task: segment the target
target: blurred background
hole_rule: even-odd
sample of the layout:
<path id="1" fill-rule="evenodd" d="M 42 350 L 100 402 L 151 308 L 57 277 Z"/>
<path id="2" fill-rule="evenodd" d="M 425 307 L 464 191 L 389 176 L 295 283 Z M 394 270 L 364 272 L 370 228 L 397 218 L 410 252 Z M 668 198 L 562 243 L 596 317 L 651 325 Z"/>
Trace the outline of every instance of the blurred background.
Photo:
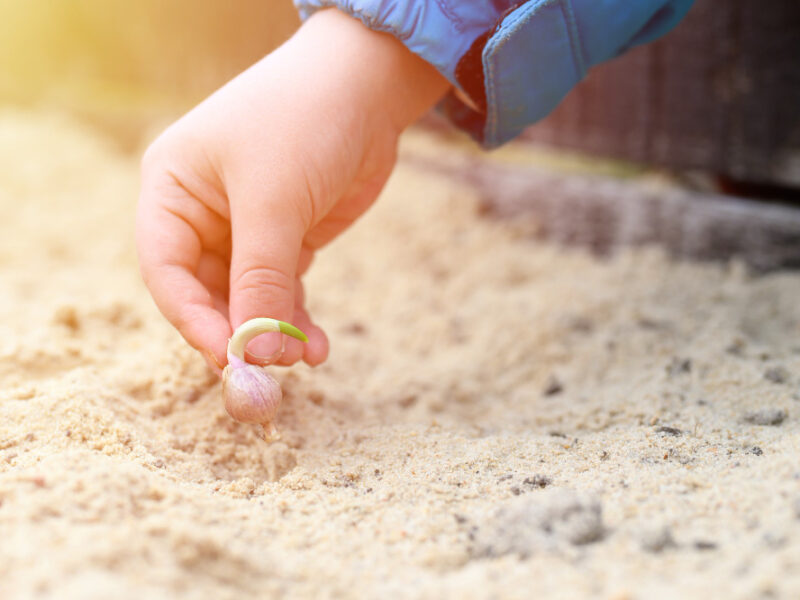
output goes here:
<path id="1" fill-rule="evenodd" d="M 698 0 L 679 27 L 657 43 L 629 51 L 620 59 L 600 66 L 546 119 L 530 129 L 523 140 L 678 169 L 702 169 L 719 178 L 733 190 L 746 194 L 748 184 L 762 185 L 755 195 L 770 192 L 763 187 L 800 188 L 800 3 L 795 0 L 727 0 Z M 285 40 L 300 23 L 290 0 L 139 0 L 0 0 L 0 102 L 65 110 L 106 129 L 126 150 L 138 150 L 156 123 L 179 114 Z"/>
<path id="2" fill-rule="evenodd" d="M 725 259 L 738 254 L 760 269 L 800 267 L 800 139 L 800 4 L 798 0 L 697 0 L 686 18 L 666 37 L 598 67 L 547 117 L 510 145 L 492 154 L 483 153 L 432 112 L 420 126 L 444 134 L 451 146 L 474 154 L 474 164 L 465 172 L 449 173 L 460 180 L 472 180 L 484 196 L 487 213 L 513 217 L 524 213 L 538 218 L 540 236 L 597 251 L 632 243 L 660 243 L 679 256 Z M 291 0 L 139 0 L 0 0 L 0 105 L 66 113 L 103 131 L 125 152 L 135 155 L 164 127 L 212 91 L 282 43 L 300 24 Z M 691 194 L 674 197 L 610 183 L 604 200 L 598 180 L 579 177 L 595 171 L 599 160 L 614 162 L 605 172 L 616 178 L 657 170 Z M 542 151 L 575 157 L 555 183 L 546 177 L 557 161 L 541 159 Z M 521 149 L 514 167 L 496 158 L 509 156 L 509 147 Z M 793 212 L 763 211 L 766 202 L 793 208 Z M 750 198 L 751 205 L 720 203 L 720 198 Z M 447 170 L 436 158 L 419 162 Z M 630 216 L 635 209 L 642 216 L 632 223 Z M 532 172 L 538 159 L 539 174 Z"/>
<path id="3" fill-rule="evenodd" d="M 137 151 L 155 128 L 194 105 L 213 90 L 287 39 L 300 23 L 290 0 L 167 0 L 0 0 L 0 103 L 67 111 L 108 131 L 127 151 Z"/>

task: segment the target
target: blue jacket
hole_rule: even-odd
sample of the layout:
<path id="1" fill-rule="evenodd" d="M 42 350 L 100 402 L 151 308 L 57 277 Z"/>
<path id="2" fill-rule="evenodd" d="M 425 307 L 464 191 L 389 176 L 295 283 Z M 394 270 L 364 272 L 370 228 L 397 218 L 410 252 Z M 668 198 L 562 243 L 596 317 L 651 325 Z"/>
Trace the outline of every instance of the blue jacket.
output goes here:
<path id="1" fill-rule="evenodd" d="M 590 67 L 619 55 L 631 47 L 654 40 L 674 27 L 690 8 L 692 0 L 311 0 L 294 0 L 303 19 L 322 8 L 335 7 L 359 19 L 372 29 L 392 33 L 411 50 L 432 64 L 455 86 L 471 99 L 472 108 L 450 93 L 441 106 L 451 120 L 487 147 L 495 147 L 518 135 L 526 126 L 546 116 L 585 75 Z"/>

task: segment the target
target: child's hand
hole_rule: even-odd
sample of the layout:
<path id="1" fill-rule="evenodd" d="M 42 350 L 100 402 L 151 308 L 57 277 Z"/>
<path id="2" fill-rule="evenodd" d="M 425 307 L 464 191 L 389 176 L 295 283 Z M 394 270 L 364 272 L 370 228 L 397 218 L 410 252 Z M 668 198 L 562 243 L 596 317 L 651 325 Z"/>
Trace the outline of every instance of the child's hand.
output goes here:
<path id="1" fill-rule="evenodd" d="M 190 344 L 219 366 L 226 364 L 226 345 L 233 328 L 250 318 L 264 316 L 292 322 L 308 334 L 309 344 L 287 339 L 279 363 L 288 365 L 302 359 L 312 366 L 324 361 L 329 350 L 326 336 L 305 311 L 301 278 L 316 251 L 350 225 L 373 202 L 393 168 L 398 134 L 447 91 L 447 81 L 426 62 L 412 54 L 395 38 L 366 29 L 361 23 L 332 9 L 314 14 L 290 41 L 219 90 L 164 132 L 147 151 L 142 165 L 142 189 L 137 218 L 137 244 L 143 277 L 161 311 Z M 259 336 L 250 346 L 252 361 L 261 362 L 280 351 L 283 335 Z"/>

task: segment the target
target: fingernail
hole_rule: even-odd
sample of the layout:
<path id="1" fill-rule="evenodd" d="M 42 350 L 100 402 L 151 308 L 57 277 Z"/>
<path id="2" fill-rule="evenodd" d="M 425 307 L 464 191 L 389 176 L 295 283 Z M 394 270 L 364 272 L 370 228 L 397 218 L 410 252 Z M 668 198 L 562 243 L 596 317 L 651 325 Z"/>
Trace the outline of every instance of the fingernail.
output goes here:
<path id="1" fill-rule="evenodd" d="M 280 358 L 283 353 L 285 346 L 285 340 L 283 335 L 277 332 L 260 335 L 253 339 L 247 346 L 247 354 L 256 362 L 262 364 L 268 364 L 274 362 Z"/>

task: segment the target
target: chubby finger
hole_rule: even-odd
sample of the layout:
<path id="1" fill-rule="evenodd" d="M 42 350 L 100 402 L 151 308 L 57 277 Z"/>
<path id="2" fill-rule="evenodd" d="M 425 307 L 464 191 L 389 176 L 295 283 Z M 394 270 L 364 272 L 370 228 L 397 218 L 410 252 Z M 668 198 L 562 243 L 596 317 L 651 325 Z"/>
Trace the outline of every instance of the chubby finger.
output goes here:
<path id="1" fill-rule="evenodd" d="M 311 366 L 316 366 L 322 363 L 327 359 L 329 351 L 329 342 L 327 337 L 323 330 L 312 322 L 305 308 L 300 308 L 295 311 L 295 320 L 299 327 L 307 334 L 309 341 L 303 345 L 302 360 Z"/>
<path id="2" fill-rule="evenodd" d="M 186 219 L 165 208 L 156 202 L 141 201 L 137 217 L 137 248 L 142 276 L 159 309 L 176 328 L 188 343 L 219 365 L 226 364 L 226 345 L 231 332 L 228 320 L 215 308 L 212 294 L 194 275 L 201 253 L 201 244 L 197 234 Z"/>
<path id="3" fill-rule="evenodd" d="M 304 242 L 300 251 L 296 273 L 297 277 L 299 277 L 306 273 L 314 259 L 315 250 Z"/>
<path id="4" fill-rule="evenodd" d="M 228 306 L 229 288 L 229 264 L 223 257 L 216 253 L 212 252 L 203 252 L 199 260 L 197 268 L 195 270 L 195 276 L 204 287 L 210 292 L 214 308 L 227 319 L 229 312 Z"/>
<path id="5" fill-rule="evenodd" d="M 283 343 L 282 354 L 277 362 L 279 365 L 290 366 L 302 359 L 306 342 L 290 337 L 284 337 Z M 298 321 L 299 313 L 302 309 L 304 302 L 304 290 L 302 282 L 299 277 L 295 279 L 294 290 L 293 324 L 301 329 L 304 333 L 308 334 L 300 325 Z"/>
<path id="6" fill-rule="evenodd" d="M 231 324 L 234 328 L 251 318 L 266 317 L 293 322 L 295 303 L 295 278 L 305 227 L 301 217 L 292 210 L 293 203 L 284 201 L 287 195 L 282 195 L 279 187 L 263 190 L 251 186 L 240 191 L 232 200 L 232 253 L 230 277 L 230 312 Z M 274 361 L 282 354 L 286 342 L 282 334 L 272 333 L 256 337 L 248 346 L 249 357 L 257 362 Z"/>
<path id="7" fill-rule="evenodd" d="M 298 278 L 295 282 L 295 295 L 294 324 L 302 330 L 308 337 L 308 341 L 304 343 L 292 338 L 287 338 L 284 346 L 283 353 L 277 364 L 288 366 L 306 358 L 306 353 L 309 347 L 311 348 L 311 357 L 319 360 L 313 364 L 322 363 L 327 356 L 327 338 L 320 328 L 313 324 L 304 307 L 305 296 L 302 281 Z"/>

